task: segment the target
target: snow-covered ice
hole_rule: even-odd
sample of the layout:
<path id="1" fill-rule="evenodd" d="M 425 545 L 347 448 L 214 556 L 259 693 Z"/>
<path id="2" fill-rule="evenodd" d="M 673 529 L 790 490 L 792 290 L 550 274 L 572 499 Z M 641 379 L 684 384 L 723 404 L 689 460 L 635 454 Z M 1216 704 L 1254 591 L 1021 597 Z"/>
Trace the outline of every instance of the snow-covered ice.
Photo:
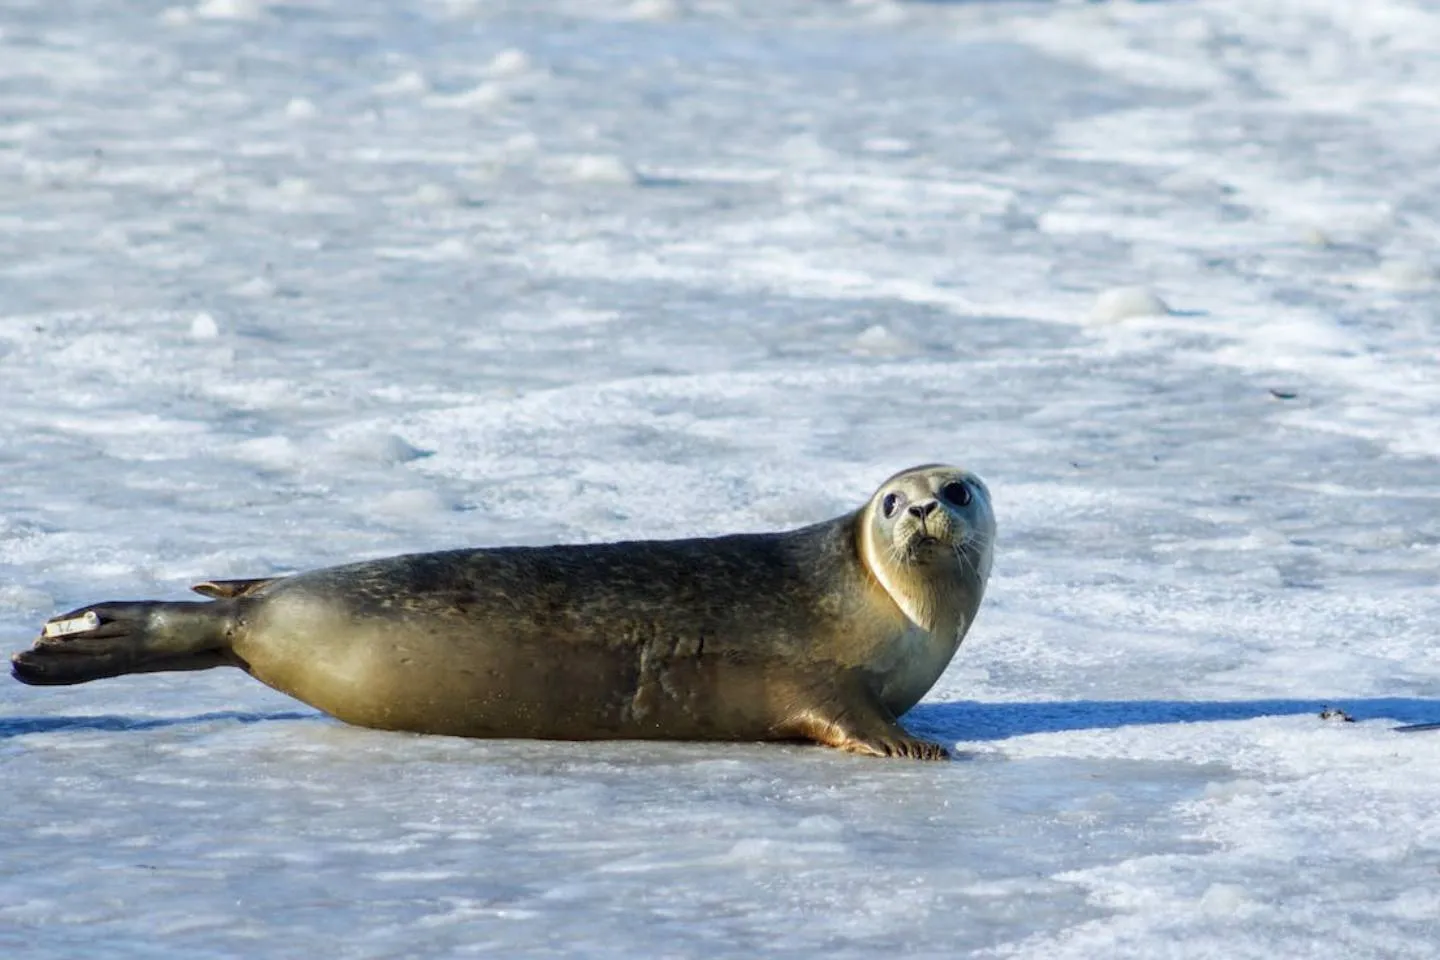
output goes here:
<path id="1" fill-rule="evenodd" d="M 0 686 L 0 953 L 8 957 L 574 956 L 1433 957 L 1440 942 L 1440 733 L 1395 733 L 1399 724 L 1440 719 L 1440 57 L 1440 4 L 1431 0 L 1222 0 L 1144 3 L 527 0 L 17 2 L 0 15 L 0 635 L 19 650 L 46 616 L 101 598 L 180 597 L 198 579 L 264 575 L 398 552 L 465 545 L 679 536 L 800 525 L 855 506 L 887 474 L 918 461 L 960 461 L 988 478 L 1002 526 L 991 593 L 964 650 L 908 724 L 957 747 L 952 764 L 885 763 L 793 746 L 472 742 L 348 729 L 233 672 L 136 677 L 59 690 Z M 1168 305 L 1094 317 L 1108 290 Z"/>

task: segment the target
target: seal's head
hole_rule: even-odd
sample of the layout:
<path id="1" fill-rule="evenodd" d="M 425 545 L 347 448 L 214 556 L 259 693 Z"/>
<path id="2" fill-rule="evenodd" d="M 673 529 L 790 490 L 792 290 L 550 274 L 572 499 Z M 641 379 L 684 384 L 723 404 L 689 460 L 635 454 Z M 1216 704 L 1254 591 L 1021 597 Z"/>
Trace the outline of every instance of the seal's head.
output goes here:
<path id="1" fill-rule="evenodd" d="M 977 603 L 990 573 L 995 526 L 989 491 L 979 477 L 958 467 L 931 464 L 904 470 L 884 482 L 866 505 L 860 515 L 861 551 L 872 573 L 910 619 L 927 629 L 935 626 L 936 616 L 955 592 L 964 591 Z"/>

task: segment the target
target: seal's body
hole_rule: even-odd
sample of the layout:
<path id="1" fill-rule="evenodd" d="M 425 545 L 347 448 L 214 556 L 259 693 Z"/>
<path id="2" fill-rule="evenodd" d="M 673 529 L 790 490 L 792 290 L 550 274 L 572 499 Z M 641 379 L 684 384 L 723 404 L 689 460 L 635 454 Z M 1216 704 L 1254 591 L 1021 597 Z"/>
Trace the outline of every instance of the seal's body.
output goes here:
<path id="1" fill-rule="evenodd" d="M 13 657 L 14 676 L 30 684 L 67 684 L 130 673 L 236 665 L 275 688 L 350 723 L 387 729 L 467 736 L 566 739 L 629 738 L 734 740 L 813 739 L 864 754 L 943 757 L 941 746 L 909 737 L 894 720 L 922 697 L 947 666 L 976 613 L 989 570 L 994 524 L 987 491 L 977 478 L 951 467 L 924 467 L 898 474 L 855 513 L 799 530 L 702 539 L 467 550 L 400 556 L 268 580 L 207 582 L 196 587 L 209 602 L 107 602 L 54 618 L 34 647 Z"/>

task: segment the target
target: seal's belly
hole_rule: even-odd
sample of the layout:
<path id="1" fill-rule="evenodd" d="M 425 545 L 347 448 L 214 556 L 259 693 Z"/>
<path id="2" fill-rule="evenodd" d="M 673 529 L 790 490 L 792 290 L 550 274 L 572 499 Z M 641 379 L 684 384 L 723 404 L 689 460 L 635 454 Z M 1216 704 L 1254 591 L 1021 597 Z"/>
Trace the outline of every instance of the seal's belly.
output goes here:
<path id="1" fill-rule="evenodd" d="M 608 643 L 602 638 L 550 638 L 516 633 L 465 617 L 356 616 L 338 605 L 312 596 L 290 595 L 267 600 L 234 646 L 255 678 L 344 721 L 377 728 L 466 736 L 566 739 L 630 738 L 767 739 L 785 715 L 788 690 L 774 664 L 705 657 L 699 645 L 665 638 L 662 632 Z"/>

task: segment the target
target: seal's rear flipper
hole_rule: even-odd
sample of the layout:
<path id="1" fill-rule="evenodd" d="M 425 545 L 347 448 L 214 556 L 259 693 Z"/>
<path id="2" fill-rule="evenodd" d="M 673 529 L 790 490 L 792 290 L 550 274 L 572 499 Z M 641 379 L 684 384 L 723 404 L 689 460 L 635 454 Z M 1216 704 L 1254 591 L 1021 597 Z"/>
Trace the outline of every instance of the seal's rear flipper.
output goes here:
<path id="1" fill-rule="evenodd" d="M 268 578 L 227 580 L 211 580 L 192 585 L 191 590 L 204 596 L 217 599 L 229 599 L 248 596 L 280 578 L 272 577 Z"/>
<path id="2" fill-rule="evenodd" d="M 194 670 L 239 663 L 228 647 L 235 621 L 230 603 L 142 601 L 104 603 L 63 614 L 48 621 L 31 649 L 12 656 L 12 676 L 31 685 L 66 685 L 134 673 Z"/>

